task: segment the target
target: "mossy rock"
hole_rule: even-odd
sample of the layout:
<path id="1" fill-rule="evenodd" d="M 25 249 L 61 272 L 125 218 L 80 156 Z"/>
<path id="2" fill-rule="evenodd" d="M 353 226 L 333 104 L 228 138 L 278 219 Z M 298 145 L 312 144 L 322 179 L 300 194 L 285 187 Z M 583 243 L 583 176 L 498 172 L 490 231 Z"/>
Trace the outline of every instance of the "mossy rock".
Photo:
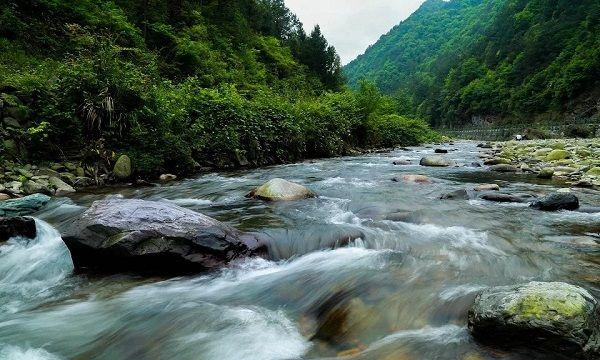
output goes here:
<path id="1" fill-rule="evenodd" d="M 114 166 L 113 171 L 115 178 L 122 180 L 126 180 L 130 178 L 132 174 L 132 164 L 130 158 L 126 155 L 121 155 L 118 159 Z"/>
<path id="2" fill-rule="evenodd" d="M 505 345 L 513 343 L 546 348 L 551 347 L 570 352 L 576 357 L 582 356 L 592 358 L 600 355 L 599 305 L 597 300 L 585 289 L 561 282 L 532 282 L 521 285 L 491 288 L 478 294 L 468 316 L 469 329 L 477 339 L 488 341 L 498 341 Z"/>
<path id="3" fill-rule="evenodd" d="M 600 176 L 600 167 L 595 167 L 586 172 L 586 176 Z"/>
<path id="4" fill-rule="evenodd" d="M 273 179 L 250 192 L 247 197 L 260 199 L 270 201 L 285 201 L 311 198 L 316 196 L 311 190 L 301 185 L 282 179 Z"/>
<path id="5" fill-rule="evenodd" d="M 546 160 L 549 161 L 554 161 L 567 159 L 570 155 L 570 154 L 567 150 L 557 149 L 552 151 L 546 156 Z"/>

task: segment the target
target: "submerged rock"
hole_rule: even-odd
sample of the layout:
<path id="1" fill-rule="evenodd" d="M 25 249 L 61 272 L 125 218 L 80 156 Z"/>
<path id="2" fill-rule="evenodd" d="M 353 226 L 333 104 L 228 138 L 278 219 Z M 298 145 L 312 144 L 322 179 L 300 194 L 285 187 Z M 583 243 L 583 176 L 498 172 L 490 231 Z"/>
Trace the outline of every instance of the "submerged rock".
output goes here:
<path id="1" fill-rule="evenodd" d="M 403 159 L 393 160 L 393 164 L 399 166 L 404 166 L 411 165 L 411 161 L 409 160 Z"/>
<path id="2" fill-rule="evenodd" d="M 446 167 L 455 166 L 455 162 L 451 160 L 441 156 L 425 156 L 427 157 L 423 157 L 420 161 L 420 166 L 433 167 Z"/>
<path id="3" fill-rule="evenodd" d="M 538 173 L 537 177 L 541 179 L 552 179 L 554 176 L 554 172 L 555 174 L 554 168 L 544 168 Z"/>
<path id="4" fill-rule="evenodd" d="M 461 189 L 442 195 L 440 199 L 445 200 L 466 200 L 470 199 L 470 196 L 468 191 L 464 189 Z"/>
<path id="5" fill-rule="evenodd" d="M 193 273 L 223 266 L 235 259 L 252 255 L 259 250 L 260 244 L 254 236 L 246 235 L 227 225 L 204 215 L 169 203 L 138 200 L 111 199 L 94 202 L 91 208 L 66 225 L 63 234 L 63 239 L 70 251 L 76 268 L 111 273 L 125 271 L 164 275 Z"/>
<path id="6" fill-rule="evenodd" d="M 523 203 L 529 200 L 530 196 L 520 195 L 515 195 L 497 192 L 490 192 L 484 194 L 480 196 L 480 198 L 488 201 L 504 203 Z"/>
<path id="7" fill-rule="evenodd" d="M 6 241 L 11 238 L 19 236 L 20 237 L 30 238 L 32 239 L 36 237 L 36 227 L 35 220 L 31 218 L 19 217 L 0 217 L 0 242 Z"/>
<path id="8" fill-rule="evenodd" d="M 519 171 L 519 168 L 513 165 L 505 164 L 497 164 L 499 165 L 494 165 L 490 166 L 490 169 L 491 171 L 500 172 L 506 173 L 511 172 L 515 172 Z"/>
<path id="9" fill-rule="evenodd" d="M 51 198 L 49 196 L 41 194 L 34 194 L 21 198 L 8 200 L 0 202 L 0 216 L 19 216 L 28 215 L 37 212 L 49 202 Z"/>
<path id="10" fill-rule="evenodd" d="M 303 199 L 316 197 L 316 194 L 304 186 L 282 179 L 277 178 L 271 180 L 259 187 L 251 191 L 246 197 L 259 199 L 269 201 L 286 201 Z"/>
<path id="11" fill-rule="evenodd" d="M 384 218 L 384 220 L 414 224 L 420 224 L 424 223 L 423 215 L 419 212 L 413 211 L 400 211 L 388 214 Z"/>
<path id="12" fill-rule="evenodd" d="M 488 159 L 484 161 L 484 165 L 490 166 L 494 165 L 509 164 L 512 162 L 508 159 L 504 158 L 491 158 L 493 159 Z"/>
<path id="13" fill-rule="evenodd" d="M 552 283 L 533 282 L 521 285 L 491 288 L 478 294 L 468 314 L 468 326 L 473 335 L 480 340 L 510 345 L 506 342 L 529 346 L 533 344 L 542 347 L 551 347 L 560 351 L 571 352 L 575 355 L 596 359 L 600 356 L 600 310 L 597 300 L 586 290 L 569 284 L 556 282 Z"/>
<path id="14" fill-rule="evenodd" d="M 572 210 L 576 210 L 580 207 L 579 200 L 575 195 L 568 193 L 554 193 L 538 200 L 532 203 L 531 207 L 535 209 L 546 211 Z"/>
<path id="15" fill-rule="evenodd" d="M 434 153 L 439 154 L 447 154 L 449 151 L 446 149 L 438 149 L 440 148 L 436 149 L 435 148 Z"/>

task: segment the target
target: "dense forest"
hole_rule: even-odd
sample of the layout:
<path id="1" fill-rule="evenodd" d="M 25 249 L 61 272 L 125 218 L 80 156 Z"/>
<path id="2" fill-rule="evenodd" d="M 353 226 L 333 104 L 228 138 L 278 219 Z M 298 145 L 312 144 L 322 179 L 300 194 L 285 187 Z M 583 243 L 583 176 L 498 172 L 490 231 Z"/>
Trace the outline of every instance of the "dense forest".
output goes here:
<path id="1" fill-rule="evenodd" d="M 317 27 L 307 35 L 298 19 L 287 9 L 282 0 L 60 0 L 0 0 L 0 136 L 0 158 L 22 161 L 37 161 L 75 158 L 79 161 L 103 164 L 108 170 L 120 154 L 130 155 L 138 174 L 152 174 L 164 171 L 188 173 L 201 166 L 221 167 L 278 163 L 313 157 L 341 155 L 357 148 L 409 145 L 429 140 L 435 135 L 423 121 L 397 115 L 402 106 L 395 98 L 382 95 L 372 84 L 362 83 L 355 92 L 347 89 L 337 53 Z"/>
<path id="2" fill-rule="evenodd" d="M 428 0 L 411 17 L 394 28 L 361 56 L 344 68 L 351 85 L 356 86 L 362 78 L 372 81 L 385 93 L 393 94 L 404 103 L 405 112 L 421 116 L 437 126 L 450 126 L 475 125 L 482 122 L 513 121 L 524 122 L 565 121 L 577 118 L 597 119 L 600 108 L 597 100 L 600 92 L 600 2 L 593 0 L 570 1 L 559 0 Z"/>

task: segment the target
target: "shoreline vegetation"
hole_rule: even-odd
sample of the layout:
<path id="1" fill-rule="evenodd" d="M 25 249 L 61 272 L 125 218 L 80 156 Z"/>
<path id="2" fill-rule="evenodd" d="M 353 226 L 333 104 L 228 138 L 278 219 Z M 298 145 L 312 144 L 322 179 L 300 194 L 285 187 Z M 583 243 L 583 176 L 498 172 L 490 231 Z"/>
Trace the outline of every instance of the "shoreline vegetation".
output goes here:
<path id="1" fill-rule="evenodd" d="M 322 34 L 318 26 L 308 35 L 298 20 L 279 0 L 189 1 L 154 1 L 150 6 L 144 1 L 74 1 L 27 0 L 9 2 L 0 12 L 0 142 L 1 184 L 13 195 L 20 195 L 19 188 L 46 188 L 51 177 L 73 187 L 105 184 L 117 180 L 154 179 L 160 174 L 189 175 L 207 167 L 217 169 L 287 163 L 306 159 L 347 155 L 358 149 L 414 145 L 437 140 L 441 137 L 420 119 L 398 115 L 402 105 L 397 98 L 381 94 L 374 85 L 364 81 L 356 91 L 346 87 L 338 55 Z M 58 190 L 57 186 L 50 184 L 50 191 Z"/>

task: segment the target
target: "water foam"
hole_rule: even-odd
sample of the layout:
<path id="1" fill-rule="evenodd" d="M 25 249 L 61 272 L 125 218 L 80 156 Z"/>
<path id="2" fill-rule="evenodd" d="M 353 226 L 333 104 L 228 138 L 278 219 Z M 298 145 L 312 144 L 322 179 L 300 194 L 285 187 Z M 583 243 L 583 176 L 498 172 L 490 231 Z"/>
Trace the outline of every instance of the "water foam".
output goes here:
<path id="1" fill-rule="evenodd" d="M 29 304 L 37 298 L 42 299 L 51 295 L 51 289 L 58 284 L 73 271 L 73 265 L 70 255 L 57 230 L 41 220 L 36 220 L 37 235 L 35 239 L 13 238 L 0 247 L 0 312 L 15 312 L 21 309 L 25 304 Z"/>
<path id="2" fill-rule="evenodd" d="M 42 349 L 34 348 L 23 348 L 15 346 L 9 345 L 4 345 L 0 344 L 0 359 L 5 360 L 61 360 L 61 358 Z"/>

